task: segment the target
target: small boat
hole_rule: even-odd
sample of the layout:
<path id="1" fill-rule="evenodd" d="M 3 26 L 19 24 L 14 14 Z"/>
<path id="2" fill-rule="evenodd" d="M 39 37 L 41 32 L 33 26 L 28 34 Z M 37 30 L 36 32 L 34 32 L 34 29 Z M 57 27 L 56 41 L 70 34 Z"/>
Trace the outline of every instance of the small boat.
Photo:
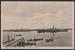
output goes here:
<path id="1" fill-rule="evenodd" d="M 38 41 L 43 40 L 43 38 L 39 38 L 37 39 L 30 39 L 26 41 Z"/>
<path id="2" fill-rule="evenodd" d="M 55 39 L 51 38 L 53 39 L 46 39 L 46 42 L 51 42 Z"/>

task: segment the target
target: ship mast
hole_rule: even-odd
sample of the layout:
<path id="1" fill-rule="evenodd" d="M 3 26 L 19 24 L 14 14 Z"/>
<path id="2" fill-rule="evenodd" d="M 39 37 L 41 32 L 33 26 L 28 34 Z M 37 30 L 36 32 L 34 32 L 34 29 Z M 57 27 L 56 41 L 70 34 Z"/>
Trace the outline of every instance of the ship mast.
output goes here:
<path id="1" fill-rule="evenodd" d="M 54 24 L 53 26 L 53 35 L 52 39 L 54 40 L 54 30 L 55 32 L 54 28 Z M 54 43 L 53 41 L 53 45 L 54 47 Z"/>
<path id="2" fill-rule="evenodd" d="M 53 26 L 53 37 L 54 35 L 54 24 Z"/>

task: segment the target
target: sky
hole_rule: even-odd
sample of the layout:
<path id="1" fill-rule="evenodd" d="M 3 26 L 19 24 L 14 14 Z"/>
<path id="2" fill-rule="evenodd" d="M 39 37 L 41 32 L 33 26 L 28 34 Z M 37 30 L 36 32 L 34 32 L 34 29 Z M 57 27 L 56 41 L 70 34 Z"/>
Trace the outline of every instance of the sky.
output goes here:
<path id="1" fill-rule="evenodd" d="M 20 28 L 24 28 L 22 29 L 27 28 L 25 29 L 30 28 L 43 28 L 43 26 L 46 28 L 52 27 L 52 25 L 55 25 L 57 27 L 63 27 L 61 28 L 66 27 L 72 27 L 72 22 L 73 18 L 72 20 L 73 14 L 73 2 L 50 2 L 52 1 L 48 2 L 50 1 L 46 2 L 26 2 L 28 1 L 22 2 L 16 2 L 12 1 L 11 3 L 11 1 L 7 2 L 8 1 L 4 1 L 2 2 L 1 3 L 1 27 L 4 29 L 11 29 L 18 28 L 16 29 Z"/>

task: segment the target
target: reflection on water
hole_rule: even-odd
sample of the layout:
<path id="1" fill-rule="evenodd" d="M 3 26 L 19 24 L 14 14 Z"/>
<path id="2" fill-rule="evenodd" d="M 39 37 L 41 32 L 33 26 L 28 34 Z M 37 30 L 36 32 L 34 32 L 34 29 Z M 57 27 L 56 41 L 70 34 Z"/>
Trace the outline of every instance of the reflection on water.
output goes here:
<path id="1" fill-rule="evenodd" d="M 30 32 L 4 32 L 3 35 L 3 42 L 9 41 L 8 40 L 8 34 L 10 38 L 9 39 L 9 40 L 13 39 L 14 40 L 22 38 L 24 38 L 25 42 L 27 41 L 25 40 L 32 39 L 38 39 L 43 38 L 43 40 L 37 41 L 36 42 L 36 46 L 72 46 L 72 32 L 71 31 L 67 32 L 63 32 L 55 33 L 55 34 L 54 38 L 52 33 L 44 33 Z M 52 38 L 52 36 L 54 40 L 51 42 L 46 42 L 47 38 L 49 40 L 50 39 L 51 41 Z M 18 36 L 17 36 L 15 35 L 20 35 Z M 21 35 L 23 36 L 19 36 Z"/>

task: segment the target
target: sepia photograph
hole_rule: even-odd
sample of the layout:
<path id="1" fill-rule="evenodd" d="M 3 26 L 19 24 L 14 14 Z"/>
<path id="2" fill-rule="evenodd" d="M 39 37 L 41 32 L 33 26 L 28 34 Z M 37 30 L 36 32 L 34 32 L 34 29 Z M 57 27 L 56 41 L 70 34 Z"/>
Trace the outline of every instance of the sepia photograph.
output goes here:
<path id="1" fill-rule="evenodd" d="M 62 2 L 60 1 L 1 1 L 1 48 L 4 49 L 73 49 L 74 47 L 74 2 L 70 1 L 72 2 L 66 1 L 68 2 L 64 1 Z"/>

